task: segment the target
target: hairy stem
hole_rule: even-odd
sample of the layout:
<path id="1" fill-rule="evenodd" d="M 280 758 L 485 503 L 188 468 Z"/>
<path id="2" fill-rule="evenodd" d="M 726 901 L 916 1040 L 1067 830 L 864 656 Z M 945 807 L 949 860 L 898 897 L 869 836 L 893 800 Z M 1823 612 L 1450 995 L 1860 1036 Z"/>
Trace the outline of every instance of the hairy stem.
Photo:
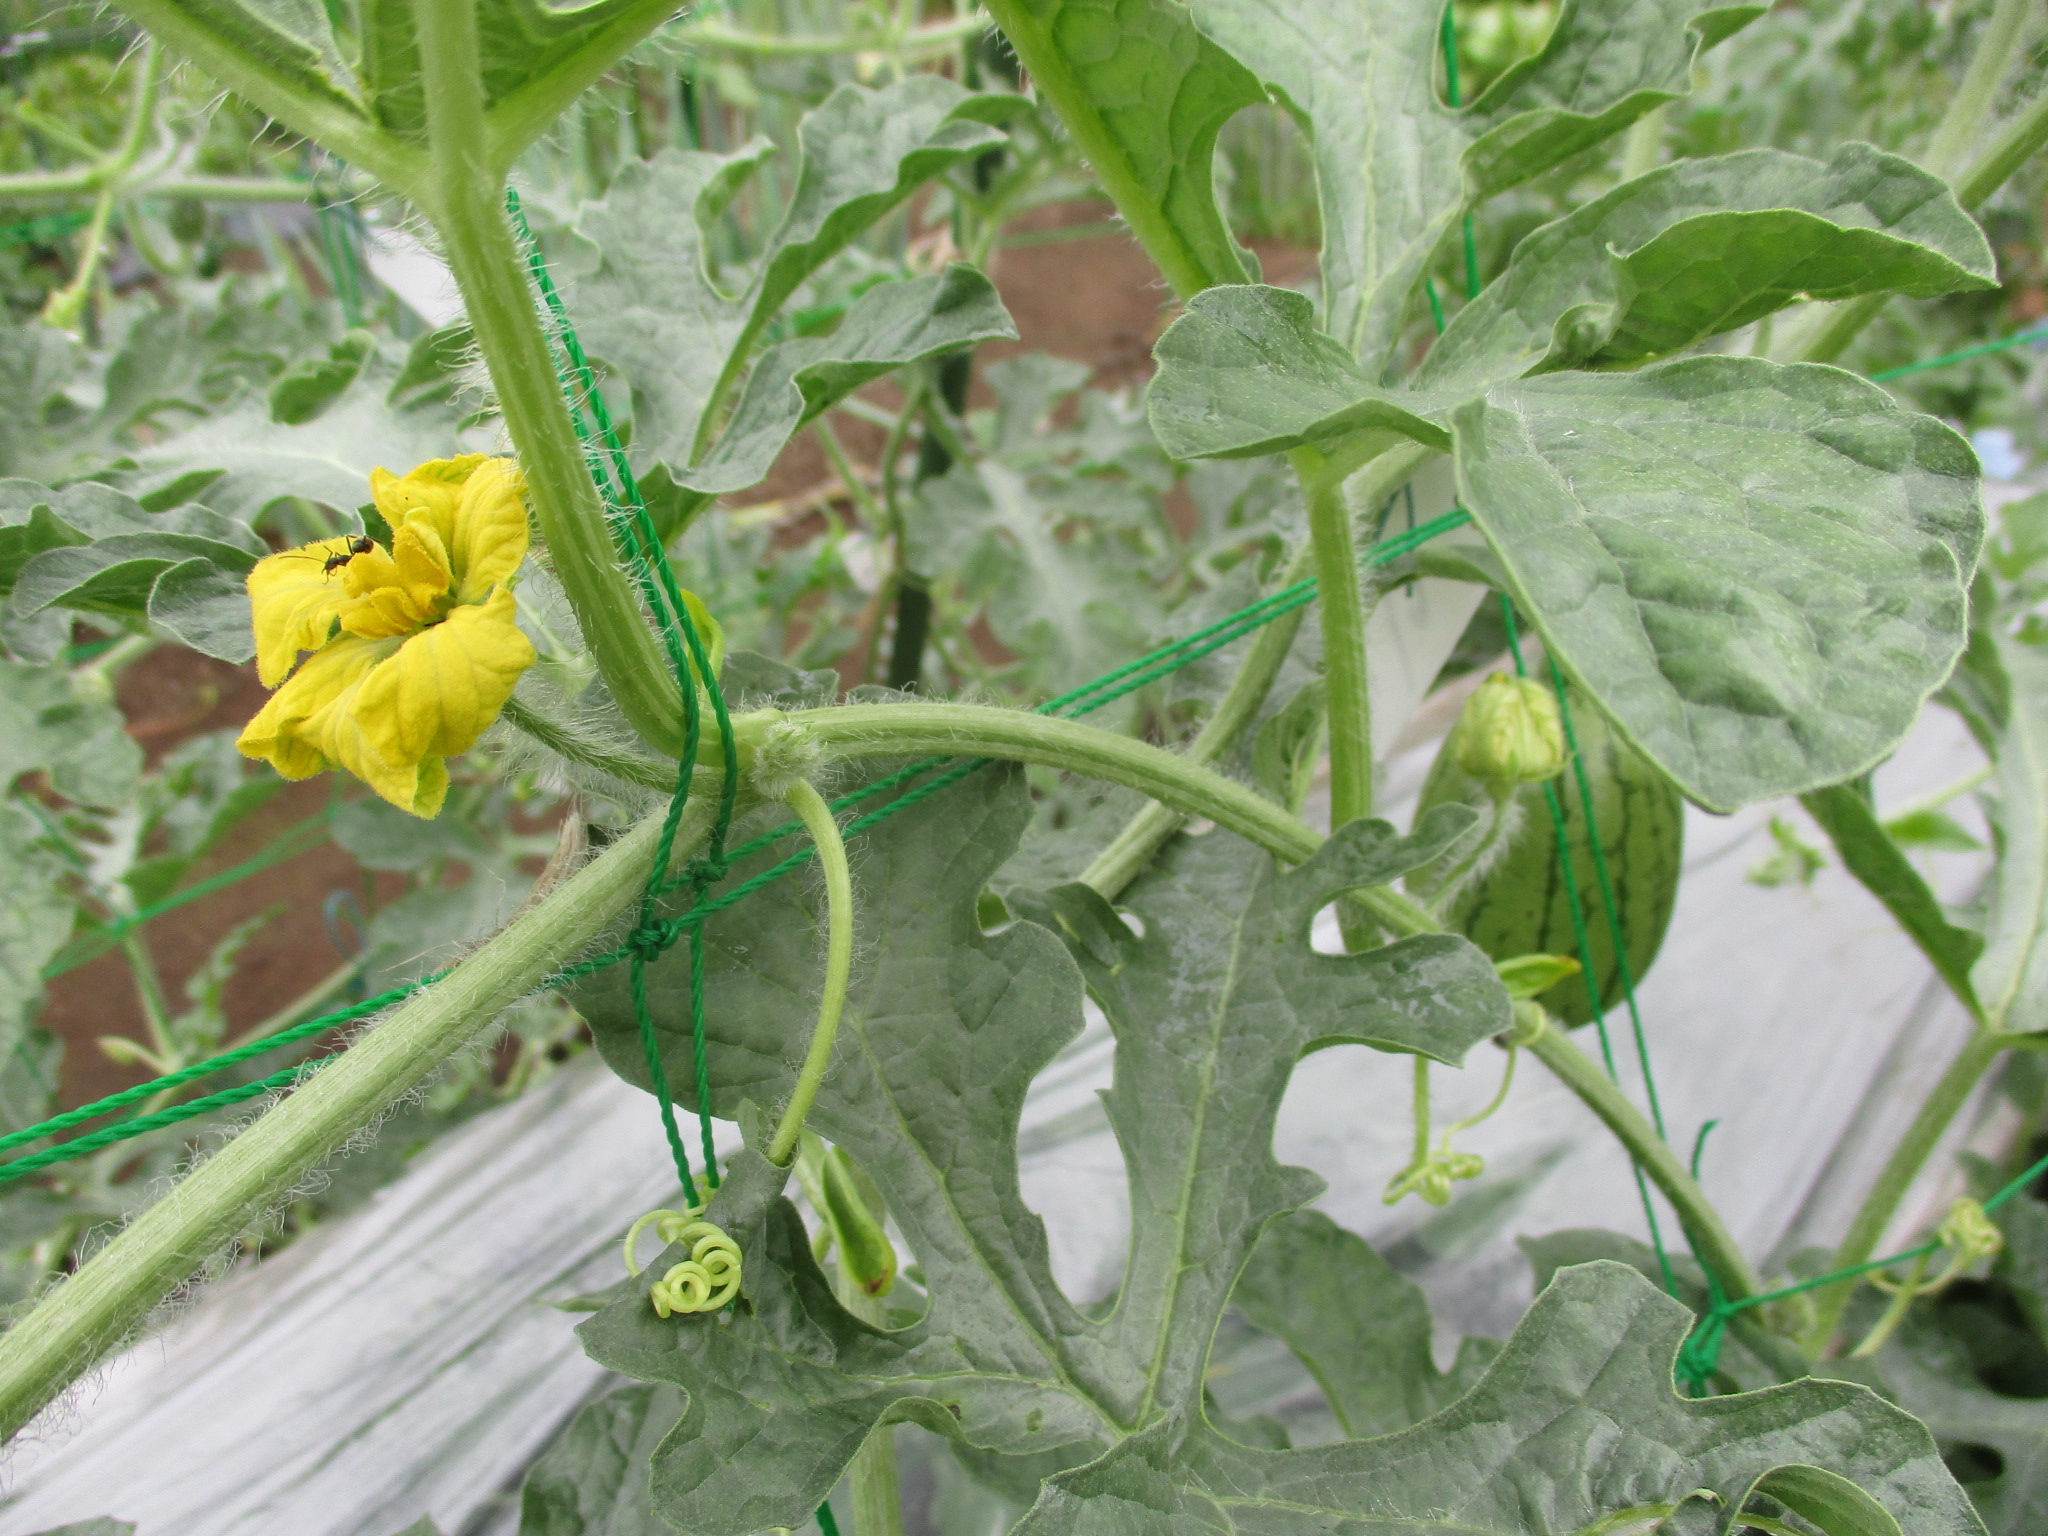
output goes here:
<path id="1" fill-rule="evenodd" d="M 650 816 L 438 981 L 404 1004 L 140 1215 L 68 1281 L 50 1293 L 0 1341 L 0 1434 L 11 1435 L 144 1322 L 152 1309 L 292 1191 L 305 1176 L 424 1080 L 454 1053 L 482 1036 L 504 1009 L 542 984 L 563 962 L 593 941 L 645 886 L 663 818 Z M 693 856 L 706 834 L 713 802 L 693 799 L 674 845 L 678 861 Z"/>
<path id="2" fill-rule="evenodd" d="M 793 1094 L 767 1151 L 769 1161 L 784 1167 L 794 1155 L 805 1119 L 817 1095 L 829 1063 L 848 988 L 853 943 L 854 909 L 850 867 L 841 833 L 829 805 L 808 781 L 799 779 L 782 796 L 812 838 L 826 882 L 828 925 L 825 979 L 816 1025 Z"/>
<path id="3" fill-rule="evenodd" d="M 1174 752 L 1071 720 L 993 707 L 950 703 L 913 703 L 831 707 L 796 716 L 828 759 L 935 755 L 991 758 L 1039 763 L 1137 789 L 1184 815 L 1210 819 L 1291 863 L 1304 862 L 1322 844 L 1321 836 L 1251 790 Z M 1398 936 L 1442 931 L 1431 914 L 1389 887 L 1373 887 L 1354 893 L 1358 903 Z"/>
<path id="4" fill-rule="evenodd" d="M 1350 517 L 1341 482 L 1311 449 L 1298 449 L 1290 456 L 1307 498 L 1310 538 L 1318 590 L 1327 689 L 1332 829 L 1372 814 L 1373 763 L 1366 641 L 1367 611 Z"/>
<path id="5" fill-rule="evenodd" d="M 1949 1126 L 2007 1043 L 1997 1032 L 1978 1028 L 1933 1087 L 1907 1131 L 1886 1162 L 1831 1259 L 1830 1269 L 1853 1267 L 1871 1259 L 1904 1198 Z M 1859 1282 L 1850 1279 L 1815 1292 L 1815 1322 L 1802 1341 L 1808 1355 L 1817 1359 L 1826 1349 Z"/>
<path id="6" fill-rule="evenodd" d="M 487 162 L 475 11 L 468 0 L 414 0 L 431 148 L 431 180 L 418 199 L 438 230 L 520 461 L 533 514 L 591 652 L 628 721 L 651 747 L 674 759 L 684 741 L 682 705 L 674 677 L 615 553 L 605 515 L 556 378 L 555 368 L 501 202 L 502 179 Z"/>
<path id="7" fill-rule="evenodd" d="M 1659 1136 L 1653 1124 L 1629 1100 L 1603 1069 L 1553 1023 L 1547 1023 L 1527 1047 L 1608 1126 L 1676 1211 L 1701 1261 L 1710 1268 L 1730 1301 L 1756 1293 L 1760 1288 L 1756 1275 L 1718 1213 L 1672 1148 Z"/>
<path id="8" fill-rule="evenodd" d="M 1256 635 L 1235 678 L 1202 729 L 1180 754 L 1186 762 L 1209 764 L 1232 745 L 1261 708 L 1305 621 L 1306 610 L 1298 608 L 1265 625 Z M 1180 813 L 1155 800 L 1134 815 L 1078 878 L 1111 900 L 1139 874 L 1186 819 Z M 1275 584 L 1287 587 L 1306 575 L 1313 556 L 1306 542 L 1295 553 Z"/>

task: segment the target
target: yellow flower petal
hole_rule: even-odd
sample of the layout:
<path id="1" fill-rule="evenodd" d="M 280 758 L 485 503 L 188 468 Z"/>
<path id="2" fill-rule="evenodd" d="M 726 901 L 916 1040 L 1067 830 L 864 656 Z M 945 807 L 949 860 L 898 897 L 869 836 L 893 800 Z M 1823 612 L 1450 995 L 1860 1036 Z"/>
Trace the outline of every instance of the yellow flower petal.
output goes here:
<path id="1" fill-rule="evenodd" d="M 496 587 L 509 581 L 522 564 L 528 549 L 529 535 L 522 474 L 513 459 L 493 458 L 478 466 L 464 485 L 456 517 L 454 541 L 448 546 L 456 579 L 456 600 L 461 603 L 480 603 Z"/>
<path id="2" fill-rule="evenodd" d="M 422 515 L 432 523 L 446 547 L 453 547 L 455 521 L 462 488 L 477 467 L 487 461 L 487 455 L 474 454 L 421 463 L 401 478 L 380 467 L 372 471 L 370 479 L 373 502 L 394 532 L 414 515 Z"/>
<path id="3" fill-rule="evenodd" d="M 535 659 L 533 647 L 516 626 L 514 602 L 509 590 L 500 586 L 485 603 L 455 607 L 446 620 L 409 639 L 392 659 L 375 670 L 358 691 L 353 707 L 366 741 L 379 756 L 393 764 L 453 755 L 468 750 L 505 705 L 519 677 Z"/>
<path id="4" fill-rule="evenodd" d="M 275 693 L 241 733 L 236 746 L 246 756 L 268 760 L 287 779 L 303 779 L 333 764 L 333 756 L 322 749 L 317 732 L 308 725 L 338 699 L 349 697 L 379 661 L 397 649 L 391 642 L 342 639 L 317 652 Z"/>
<path id="5" fill-rule="evenodd" d="M 358 603 L 347 585 L 345 572 L 339 575 L 326 569 L 330 558 L 350 555 L 352 540 L 342 537 L 309 544 L 259 560 L 245 580 L 250 597 L 260 679 L 273 689 L 287 677 L 300 652 L 319 650 L 334 635 L 337 623 Z"/>

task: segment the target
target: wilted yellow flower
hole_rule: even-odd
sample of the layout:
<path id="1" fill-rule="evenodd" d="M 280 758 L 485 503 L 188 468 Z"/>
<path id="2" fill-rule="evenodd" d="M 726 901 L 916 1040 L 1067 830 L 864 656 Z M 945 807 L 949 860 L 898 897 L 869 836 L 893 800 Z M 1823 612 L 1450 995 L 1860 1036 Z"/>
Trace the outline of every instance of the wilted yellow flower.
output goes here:
<path id="1" fill-rule="evenodd" d="M 468 750 L 497 715 L 536 653 L 518 627 L 509 583 L 525 557 L 529 539 L 520 473 L 512 460 L 469 455 L 422 464 L 401 478 L 379 468 L 371 474 L 372 499 L 394 533 L 390 550 L 363 539 L 333 538 L 267 557 L 248 576 L 260 678 L 276 692 L 240 735 L 238 748 L 295 780 L 340 765 L 393 804 L 423 818 L 439 812 L 448 783 L 444 759 Z"/>

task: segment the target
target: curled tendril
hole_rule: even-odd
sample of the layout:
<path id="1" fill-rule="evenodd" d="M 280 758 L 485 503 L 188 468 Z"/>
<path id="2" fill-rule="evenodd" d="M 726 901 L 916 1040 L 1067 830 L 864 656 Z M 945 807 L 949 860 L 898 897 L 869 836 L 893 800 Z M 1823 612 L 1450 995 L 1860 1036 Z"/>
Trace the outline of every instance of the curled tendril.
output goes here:
<path id="1" fill-rule="evenodd" d="M 1870 1276 L 1875 1287 L 1892 1293 L 1892 1299 L 1872 1331 L 1852 1350 L 1852 1357 L 1867 1357 L 1877 1352 L 1904 1319 L 1912 1301 L 1938 1293 L 1979 1260 L 1995 1256 L 2004 1248 L 2004 1235 L 1977 1200 L 1958 1198 L 1936 1232 L 1937 1246 L 1948 1251 L 1948 1258 L 1941 1272 L 1929 1281 L 1924 1277 L 1935 1248 L 1919 1253 L 1903 1281 L 1890 1281 L 1880 1274 Z"/>
<path id="2" fill-rule="evenodd" d="M 689 1244 L 690 1257 L 670 1268 L 649 1287 L 649 1295 L 658 1315 L 665 1318 L 675 1314 L 714 1312 L 723 1308 L 739 1294 L 742 1276 L 742 1254 L 736 1242 L 718 1226 L 702 1219 L 701 1205 L 682 1211 L 661 1208 L 641 1216 L 628 1231 L 624 1243 L 624 1260 L 629 1273 L 636 1277 L 643 1273 L 635 1252 L 640 1235 L 651 1226 L 664 1245 Z"/>

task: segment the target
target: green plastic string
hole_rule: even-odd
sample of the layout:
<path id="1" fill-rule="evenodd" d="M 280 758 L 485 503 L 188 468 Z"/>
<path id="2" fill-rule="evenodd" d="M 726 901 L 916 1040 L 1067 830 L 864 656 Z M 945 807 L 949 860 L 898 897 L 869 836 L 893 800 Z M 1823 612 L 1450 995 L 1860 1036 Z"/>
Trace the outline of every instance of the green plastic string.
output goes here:
<path id="1" fill-rule="evenodd" d="M 691 790 L 703 724 L 696 690 L 700 681 L 713 707 L 723 756 L 721 794 L 705 857 L 692 862 L 687 878 L 693 906 L 728 870 L 725 846 L 737 795 L 737 752 L 727 704 L 589 364 L 525 219 L 516 190 L 507 187 L 506 200 L 549 320 L 560 383 L 590 468 L 670 656 L 685 714 L 685 745 L 629 949 L 630 989 L 637 1025 L 668 1143 L 688 1204 L 700 1205 L 679 1129 L 646 995 L 645 967 L 676 940 L 676 929 L 660 920 L 659 909 L 680 820 Z M 691 1019 L 699 1125 L 709 1185 L 715 1189 L 719 1181 L 711 1133 L 700 924 L 691 928 Z M 591 424 L 605 451 L 599 455 Z"/>
<path id="2" fill-rule="evenodd" d="M 1930 1257 L 1944 1246 L 1937 1240 L 1883 1258 L 1875 1259 L 1772 1290 L 1733 1300 L 1724 1297 L 1708 1272 L 1711 1303 L 1679 1351 L 1675 1372 L 1696 1397 L 1707 1391 L 1718 1366 L 1720 1352 L 1730 1320 L 1743 1311 L 1791 1298 L 1843 1281 L 1857 1278 L 1896 1265 Z M 1981 1204 L 1986 1213 L 1995 1211 L 2048 1171 L 2048 1156 L 2036 1161 Z"/>
<path id="3" fill-rule="evenodd" d="M 1874 373 L 1869 376 L 1872 381 L 1880 383 L 2002 351 L 2030 343 L 2048 341 L 2048 323 L 2041 323 L 1999 339 L 1969 347 L 1933 358 Z"/>
<path id="4" fill-rule="evenodd" d="M 1462 108 L 1462 99 L 1454 0 L 1446 0 L 1441 31 L 1442 50 L 1446 68 L 1446 92 L 1448 104 L 1454 111 Z M 1462 227 L 1464 266 L 1468 301 L 1477 298 L 1481 288 L 1476 247 L 1475 220 L 1469 211 L 1463 216 Z M 1443 330 L 1442 311 L 1432 286 L 1430 297 L 1439 332 Z"/>
<path id="5" fill-rule="evenodd" d="M 1565 897 L 1605 1068 L 1612 1081 L 1620 1081 L 1597 979 L 1562 806 L 1553 782 L 1544 782 L 1543 790 L 1556 843 Z M 1661 1226 L 1641 1163 L 1631 1157 L 1631 1169 L 1668 1294 L 1678 1295 L 1677 1279 L 1661 1236 Z M 1505 591 L 1499 598 L 1511 658 L 1518 676 L 1526 678 L 1513 602 Z M 1593 804 L 1581 769 L 1580 780 L 1588 842 L 1605 887 L 1604 859 Z M 1618 956 L 1623 948 L 1619 922 L 1609 902 L 1610 942 Z M 1646 1081 L 1652 1078 L 1647 1048 L 1639 1029 L 1637 1035 L 1641 1065 Z M 1624 965 L 1621 974 L 1634 1013 L 1633 984 Z M 1578 760 L 1576 740 L 1567 727 L 1567 744 L 1575 764 Z M 1566 707 L 1559 677 L 1558 697 L 1561 714 Z M 1660 1119 L 1657 1130 L 1664 1135 Z"/>

